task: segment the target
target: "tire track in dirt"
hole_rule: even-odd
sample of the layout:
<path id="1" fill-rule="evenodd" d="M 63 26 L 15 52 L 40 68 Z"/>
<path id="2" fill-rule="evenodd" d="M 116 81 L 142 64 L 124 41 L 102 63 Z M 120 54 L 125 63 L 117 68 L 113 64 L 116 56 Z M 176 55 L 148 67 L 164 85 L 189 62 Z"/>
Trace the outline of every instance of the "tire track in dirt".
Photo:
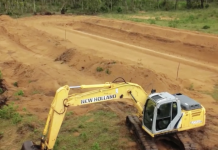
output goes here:
<path id="1" fill-rule="evenodd" d="M 19 37 L 12 33 L 11 34 L 9 29 L 8 31 L 4 26 L 1 26 L 1 31 L 0 32 L 7 36 L 10 40 L 11 38 L 11 43 L 13 41 L 15 43 L 20 47 L 28 51 L 32 51 L 31 52 L 36 54 L 40 54 L 41 53 L 37 53 L 28 48 L 26 45 L 22 44 Z"/>
<path id="2" fill-rule="evenodd" d="M 175 77 L 176 76 L 171 76 L 174 74 L 175 70 L 178 66 L 177 61 L 179 60 L 173 61 L 165 58 L 157 57 L 150 55 L 148 55 L 146 51 L 146 53 L 139 52 L 136 50 L 132 48 L 131 49 L 127 47 L 119 46 L 119 44 L 112 44 L 109 42 L 105 42 L 102 40 L 97 40 L 93 38 L 76 33 L 72 33 L 68 32 L 67 35 L 68 42 L 66 42 L 66 46 L 70 48 L 73 44 L 80 48 L 81 52 L 89 53 L 89 52 L 93 51 L 91 55 L 94 53 L 98 56 L 103 57 L 107 57 L 108 59 L 112 59 L 116 61 L 122 60 L 126 64 L 134 63 L 135 65 L 135 59 L 138 58 L 142 59 L 141 63 L 143 68 L 148 68 L 152 70 L 153 72 L 157 72 L 159 74 L 163 73 L 170 77 L 171 79 Z M 197 82 L 192 78 L 198 78 L 197 76 L 199 75 L 204 71 L 199 68 L 194 67 L 190 67 L 194 65 L 185 65 L 184 63 L 180 63 L 184 65 L 182 65 L 182 70 L 186 72 L 181 72 L 180 78 L 182 83 L 184 79 L 185 78 L 181 78 L 183 76 L 190 81 L 185 82 L 186 86 L 192 83 L 187 83 L 190 82 L 196 82 L 194 83 L 195 85 L 196 83 L 200 88 L 204 86 L 198 84 L 202 84 L 206 82 L 201 80 L 205 80 L 207 78 L 200 78 L 201 82 Z M 35 22 L 30 24 L 27 22 L 24 23 L 28 25 L 35 28 L 39 30 L 58 37 L 62 39 L 64 39 L 64 30 L 56 28 L 56 25 L 53 26 L 44 24 L 43 22 L 35 20 Z M 205 77 L 214 75 L 213 74 L 213 73 L 208 70 L 210 69 L 206 69 L 205 73 Z M 192 76 L 192 72 L 195 71 L 198 75 L 196 76 Z M 164 78 L 163 81 L 165 81 Z M 175 82 L 174 79 L 173 82 Z M 85 45 L 84 43 L 85 40 Z M 99 44 L 98 46 L 96 45 Z"/>
<path id="3" fill-rule="evenodd" d="M 210 62 L 217 63 L 216 57 L 214 56 L 218 55 L 216 51 L 218 47 L 217 41 L 218 37 L 206 34 L 202 34 L 191 32 L 183 32 L 183 30 L 175 30 L 177 29 L 159 27 L 145 24 L 125 21 L 120 21 L 108 19 L 103 19 L 95 17 L 83 17 L 82 16 L 80 20 L 79 17 L 74 17 L 76 18 L 67 22 L 66 21 L 60 22 L 47 22 L 47 25 L 56 25 L 61 26 L 66 28 L 67 27 L 93 34 L 98 35 L 112 39 L 116 39 L 116 40 L 147 48 L 152 49 L 166 53 L 174 54 L 184 56 L 195 60 L 196 61 L 202 60 L 206 62 Z M 46 25 L 44 22 L 43 25 Z"/>
<path id="4" fill-rule="evenodd" d="M 97 27 L 97 29 L 105 28 L 104 29 L 111 28 L 115 31 L 117 30 L 121 30 L 130 34 L 134 34 L 138 36 L 143 36 L 151 38 L 155 40 L 158 40 L 166 42 L 174 43 L 181 43 L 185 45 L 189 45 L 193 47 L 204 48 L 209 47 L 211 52 L 212 51 L 216 49 L 218 45 L 216 42 L 218 40 L 218 36 L 209 34 L 196 32 L 194 31 L 190 31 L 179 29 L 172 28 L 168 27 L 163 27 L 159 26 L 140 23 L 136 22 L 128 21 L 121 21 L 113 19 L 103 19 L 99 17 L 83 17 L 80 21 L 81 26 L 82 27 L 78 26 L 78 28 L 83 28 L 87 28 L 82 26 L 86 24 L 87 24 L 93 28 Z M 76 26 L 77 22 L 73 22 Z"/>
<path id="5" fill-rule="evenodd" d="M 29 52 L 32 52 L 30 53 L 26 53 L 28 57 L 28 55 L 31 57 L 42 57 L 42 55 L 39 55 L 41 54 L 34 51 L 29 48 L 24 44 L 20 41 L 20 37 L 14 34 L 9 32 L 10 30 L 8 31 L 5 27 L 1 26 L 1 28 L 0 32 L 8 38 L 9 41 L 10 39 L 10 43 L 13 43 L 17 45 L 17 47 L 19 47 L 23 50 L 25 50 Z M 39 71 L 40 71 L 44 73 L 48 76 L 53 79 L 55 79 L 55 78 L 45 71 L 43 69 L 39 68 L 38 67 Z M 12 60 L 16 61 L 16 57 L 15 59 L 11 54 L 9 54 Z M 15 53 L 15 52 L 16 51 L 12 52 Z"/>
<path id="6" fill-rule="evenodd" d="M 190 59 L 181 57 L 175 55 L 171 55 L 166 53 L 164 53 L 150 49 L 126 43 L 115 40 L 114 40 L 107 38 L 92 34 L 81 31 L 76 30 L 66 29 L 70 32 L 74 32 L 88 36 L 98 39 L 108 41 L 108 42 L 112 42 L 120 45 L 125 46 L 132 48 L 134 48 L 138 50 L 140 50 L 140 52 L 147 53 L 153 55 L 158 56 L 163 58 L 164 57 L 167 59 L 171 59 L 175 61 L 179 61 L 178 60 L 183 63 L 186 64 L 196 67 L 200 67 L 205 69 L 208 70 L 208 69 L 210 70 L 218 73 L 218 68 L 214 66 L 210 66 L 207 64 L 202 63 L 200 62 L 194 61 Z M 57 27 L 58 28 L 64 30 L 67 30 L 64 28 L 58 27 Z"/>

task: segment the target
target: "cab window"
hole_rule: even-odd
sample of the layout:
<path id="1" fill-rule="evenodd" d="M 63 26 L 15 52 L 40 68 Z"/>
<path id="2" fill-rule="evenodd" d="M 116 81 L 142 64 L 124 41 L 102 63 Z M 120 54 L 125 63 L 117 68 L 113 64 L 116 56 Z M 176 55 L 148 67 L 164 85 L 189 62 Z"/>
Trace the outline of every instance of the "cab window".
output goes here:
<path id="1" fill-rule="evenodd" d="M 171 104 L 173 103 L 164 103 L 166 104 L 162 104 L 158 109 L 157 112 L 156 127 L 156 131 L 162 130 L 167 128 L 171 121 Z"/>
<path id="2" fill-rule="evenodd" d="M 150 99 L 148 99 L 145 106 L 144 111 L 144 117 L 143 121 L 144 119 L 144 124 L 148 129 L 152 130 L 152 125 L 153 121 L 154 111 L 156 105 L 155 102 Z"/>

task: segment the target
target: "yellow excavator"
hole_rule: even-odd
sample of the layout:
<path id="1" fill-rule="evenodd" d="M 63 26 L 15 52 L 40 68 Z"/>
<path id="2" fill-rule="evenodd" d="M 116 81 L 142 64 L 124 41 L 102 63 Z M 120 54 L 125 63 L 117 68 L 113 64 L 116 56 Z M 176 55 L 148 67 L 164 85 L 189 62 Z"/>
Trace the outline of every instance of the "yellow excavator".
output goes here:
<path id="1" fill-rule="evenodd" d="M 192 150 L 196 149 L 196 146 L 187 133 L 187 130 L 197 128 L 205 125 L 205 108 L 201 104 L 187 96 L 180 93 L 172 94 L 165 92 L 156 93 L 156 90 L 152 89 L 150 94 L 147 94 L 140 85 L 125 81 L 122 77 L 119 81 L 117 77 L 113 82 L 107 82 L 104 84 L 74 86 L 66 85 L 58 89 L 52 102 L 43 133 L 41 139 L 40 144 L 38 145 L 31 141 L 27 141 L 23 143 L 21 150 L 52 150 L 56 141 L 60 129 L 66 113 L 69 106 L 76 106 L 108 101 L 116 99 L 131 99 L 138 111 L 137 115 L 130 115 L 126 117 L 126 124 L 130 130 L 134 133 L 140 146 L 144 150 L 158 150 L 155 140 L 167 140 L 177 145 L 182 150 Z M 87 92 L 69 95 L 70 89 L 74 89 L 76 88 L 99 88 L 96 90 L 92 90 Z"/>

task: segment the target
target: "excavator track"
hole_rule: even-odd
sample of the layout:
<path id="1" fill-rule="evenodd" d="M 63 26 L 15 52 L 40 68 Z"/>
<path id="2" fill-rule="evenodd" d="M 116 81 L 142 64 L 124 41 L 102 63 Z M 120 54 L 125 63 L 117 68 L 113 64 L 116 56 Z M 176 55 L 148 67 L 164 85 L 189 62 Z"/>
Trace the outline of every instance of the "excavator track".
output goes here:
<path id="1" fill-rule="evenodd" d="M 159 136 L 155 137 L 155 141 L 162 140 L 168 141 L 173 144 L 176 145 L 176 149 L 183 150 L 197 150 L 197 149 L 196 145 L 189 136 L 187 131 L 183 131 L 181 132 L 173 133 Z"/>
<path id="2" fill-rule="evenodd" d="M 183 144 L 184 148 L 184 150 L 197 150 L 197 147 L 196 142 L 195 144 L 189 136 L 187 131 L 183 131 L 185 132 L 180 132 L 176 133 L 179 139 Z"/>
<path id="3" fill-rule="evenodd" d="M 158 150 L 158 149 L 153 139 L 143 131 L 141 125 L 139 124 L 141 124 L 138 117 L 136 116 L 127 116 L 126 119 L 126 124 L 130 130 L 131 130 L 138 140 L 138 142 L 140 145 L 141 150 Z"/>
<path id="4" fill-rule="evenodd" d="M 166 140 L 174 144 L 180 150 L 197 150 L 197 146 L 196 145 L 189 136 L 187 132 L 187 131 L 180 132 L 157 136 L 158 137 L 153 138 L 145 132 L 142 128 L 141 123 L 138 117 L 136 116 L 127 116 L 126 119 L 126 125 L 128 126 L 129 130 L 133 132 L 133 133 L 136 137 L 138 144 L 139 142 L 140 148 L 142 150 L 158 150 L 156 143 L 159 140 Z"/>

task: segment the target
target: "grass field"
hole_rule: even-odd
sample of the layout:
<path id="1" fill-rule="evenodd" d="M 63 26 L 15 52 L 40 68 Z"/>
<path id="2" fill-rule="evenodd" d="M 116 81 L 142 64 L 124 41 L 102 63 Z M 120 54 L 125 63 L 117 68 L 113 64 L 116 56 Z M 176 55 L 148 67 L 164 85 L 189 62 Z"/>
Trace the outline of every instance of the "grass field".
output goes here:
<path id="1" fill-rule="evenodd" d="M 69 149 L 82 150 L 119 150 L 125 148 L 125 144 L 128 142 L 135 141 L 132 139 L 128 137 L 130 136 L 124 137 L 119 134 L 126 126 L 122 124 L 120 118 L 115 113 L 111 111 L 96 110 L 88 113 L 84 115 L 79 116 L 75 116 L 72 111 L 67 112 L 66 117 L 63 123 L 55 145 L 53 150 L 65 150 Z M 44 127 L 44 122 L 40 122 L 37 117 L 29 113 L 27 109 L 23 108 L 21 112 L 17 113 L 17 106 L 11 104 L 8 106 L 4 106 L 0 111 L 0 141 L 4 143 L 5 147 L 3 149 L 21 148 L 23 142 L 28 140 L 32 140 L 38 144 Z M 15 144 L 8 143 L 7 145 L 7 141 L 13 142 Z"/>
<path id="2" fill-rule="evenodd" d="M 204 92 L 207 94 L 212 96 L 210 97 L 213 97 L 213 100 L 214 98 L 217 102 L 218 100 L 218 85 L 217 83 L 214 87 L 213 91 L 208 92 Z"/>
<path id="3" fill-rule="evenodd" d="M 184 10 L 172 11 L 150 11 L 132 14 L 112 14 L 114 13 L 106 14 L 102 14 L 99 16 L 103 17 L 116 19 L 127 20 L 137 22 L 141 22 L 149 24 L 153 24 L 155 25 L 169 27 L 183 29 L 197 31 L 208 33 L 218 34 L 218 9 L 216 8 L 209 8 L 207 9 Z"/>
<path id="4" fill-rule="evenodd" d="M 120 150 L 125 144 L 118 139 L 123 138 L 119 136 L 119 132 L 121 128 L 125 128 L 125 126 L 119 125 L 120 121 L 119 117 L 113 112 L 109 111 L 105 111 L 99 110 L 97 111 L 93 111 L 82 116 L 78 117 L 74 117 L 74 115 L 68 113 L 66 120 L 63 124 L 57 141 L 54 150 L 60 150 L 71 149 L 72 147 L 77 150 L 98 150 L 102 149 L 107 150 Z"/>
<path id="5" fill-rule="evenodd" d="M 21 148 L 22 144 L 25 140 L 37 140 L 40 138 L 41 132 L 38 131 L 42 131 L 44 123 L 38 121 L 37 117 L 29 113 L 27 109 L 23 108 L 21 112 L 17 113 L 17 109 L 19 107 L 11 103 L 7 106 L 3 106 L 0 110 L 0 145 L 4 143 L 5 148 L 3 149 L 8 149 Z M 13 145 L 10 143 L 11 141 Z"/>

